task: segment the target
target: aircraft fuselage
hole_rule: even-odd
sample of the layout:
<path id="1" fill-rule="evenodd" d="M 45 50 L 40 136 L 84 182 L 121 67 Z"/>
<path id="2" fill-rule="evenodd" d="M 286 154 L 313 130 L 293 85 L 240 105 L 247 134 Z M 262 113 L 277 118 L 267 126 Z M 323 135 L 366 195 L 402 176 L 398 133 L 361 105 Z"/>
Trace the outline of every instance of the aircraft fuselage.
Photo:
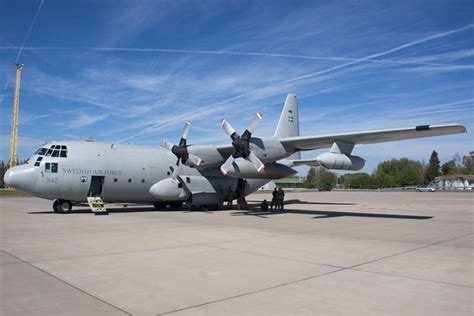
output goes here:
<path id="1" fill-rule="evenodd" d="M 169 151 L 160 147 L 143 146 L 82 141 L 67 141 L 48 144 L 43 147 L 47 152 L 53 146 L 58 146 L 58 154 L 37 153 L 30 158 L 27 164 L 21 165 L 12 169 L 13 174 L 6 175 L 6 180 L 12 179 L 10 185 L 39 197 L 52 200 L 59 199 L 74 202 L 85 202 L 89 195 L 100 195 L 104 202 L 156 202 L 156 198 L 149 194 L 149 190 L 154 184 L 169 177 L 176 166 L 176 157 Z M 238 179 L 222 176 L 216 170 L 207 171 L 204 177 L 198 169 L 182 165 L 180 172 L 182 179 L 190 186 L 201 178 L 205 179 L 217 191 L 230 188 L 236 189 Z M 249 181 L 246 188 L 246 195 L 252 192 L 270 180 Z"/>

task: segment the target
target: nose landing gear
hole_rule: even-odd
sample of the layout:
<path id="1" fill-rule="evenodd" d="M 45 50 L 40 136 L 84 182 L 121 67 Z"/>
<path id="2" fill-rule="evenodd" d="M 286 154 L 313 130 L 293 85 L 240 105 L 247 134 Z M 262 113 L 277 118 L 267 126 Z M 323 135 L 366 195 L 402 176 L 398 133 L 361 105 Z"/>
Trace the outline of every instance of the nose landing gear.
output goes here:
<path id="1" fill-rule="evenodd" d="M 57 199 L 53 203 L 53 208 L 54 212 L 62 214 L 70 213 L 72 209 L 72 203 L 69 201 Z"/>

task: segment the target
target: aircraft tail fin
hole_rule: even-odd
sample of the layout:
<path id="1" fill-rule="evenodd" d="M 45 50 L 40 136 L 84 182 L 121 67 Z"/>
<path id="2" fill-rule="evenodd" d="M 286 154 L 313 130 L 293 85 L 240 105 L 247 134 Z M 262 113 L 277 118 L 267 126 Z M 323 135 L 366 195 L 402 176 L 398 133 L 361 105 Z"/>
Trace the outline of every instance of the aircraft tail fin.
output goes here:
<path id="1" fill-rule="evenodd" d="M 300 134 L 299 125 L 299 120 L 297 100 L 296 95 L 292 94 L 288 94 L 275 132 L 274 136 L 278 138 L 297 136 L 301 135 Z M 301 159 L 298 151 L 286 159 Z"/>
<path id="2" fill-rule="evenodd" d="M 299 124 L 298 109 L 296 95 L 292 94 L 288 94 L 279 120 L 277 128 L 275 132 L 274 136 L 279 138 L 295 136 L 299 136 Z"/>

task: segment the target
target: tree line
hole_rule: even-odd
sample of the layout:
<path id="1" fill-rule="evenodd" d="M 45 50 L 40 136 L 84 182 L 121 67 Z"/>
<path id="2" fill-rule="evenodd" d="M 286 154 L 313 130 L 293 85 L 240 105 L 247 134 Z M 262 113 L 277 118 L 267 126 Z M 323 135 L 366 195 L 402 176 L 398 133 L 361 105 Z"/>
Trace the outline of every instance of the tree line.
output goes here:
<path id="1" fill-rule="evenodd" d="M 388 160 L 380 162 L 371 174 L 359 172 L 360 173 L 348 173 L 337 177 L 336 173 L 330 171 L 322 167 L 311 168 L 308 173 L 304 186 L 307 188 L 317 188 L 321 186 L 330 186 L 335 187 L 337 182 L 342 187 L 346 188 L 365 189 L 372 189 L 410 186 L 424 184 L 428 184 L 435 178 L 442 175 L 474 175 L 474 159 L 470 156 L 465 156 L 461 158 L 460 154 L 455 154 L 453 158 L 441 165 L 437 151 L 433 151 L 430 157 L 428 164 L 406 158 Z"/>

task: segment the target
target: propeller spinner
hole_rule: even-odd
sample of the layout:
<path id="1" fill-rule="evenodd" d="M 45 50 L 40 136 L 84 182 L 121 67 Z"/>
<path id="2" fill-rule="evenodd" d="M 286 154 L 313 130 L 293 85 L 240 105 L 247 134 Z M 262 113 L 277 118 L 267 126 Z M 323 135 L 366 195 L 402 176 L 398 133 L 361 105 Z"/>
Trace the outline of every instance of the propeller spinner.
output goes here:
<path id="1" fill-rule="evenodd" d="M 235 158 L 240 158 L 249 159 L 259 173 L 263 173 L 265 166 L 260 160 L 250 149 L 250 141 L 252 133 L 254 132 L 262 118 L 262 113 L 258 112 L 257 111 L 256 115 L 242 135 L 239 135 L 231 125 L 223 118 L 221 121 L 221 125 L 227 134 L 231 137 L 234 150 L 233 154 L 229 156 L 220 169 L 222 174 L 225 175 L 227 174 L 233 163 Z"/>
<path id="2" fill-rule="evenodd" d="M 176 164 L 176 168 L 174 168 L 173 173 L 171 177 L 174 180 L 176 180 L 179 167 L 180 163 L 190 166 L 197 166 L 201 165 L 202 159 L 195 155 L 189 153 L 188 148 L 191 145 L 187 145 L 187 139 L 191 122 L 190 121 L 186 121 L 184 126 L 183 133 L 178 145 L 174 145 L 174 144 L 166 140 L 163 141 L 162 146 L 170 151 L 178 158 Z"/>

